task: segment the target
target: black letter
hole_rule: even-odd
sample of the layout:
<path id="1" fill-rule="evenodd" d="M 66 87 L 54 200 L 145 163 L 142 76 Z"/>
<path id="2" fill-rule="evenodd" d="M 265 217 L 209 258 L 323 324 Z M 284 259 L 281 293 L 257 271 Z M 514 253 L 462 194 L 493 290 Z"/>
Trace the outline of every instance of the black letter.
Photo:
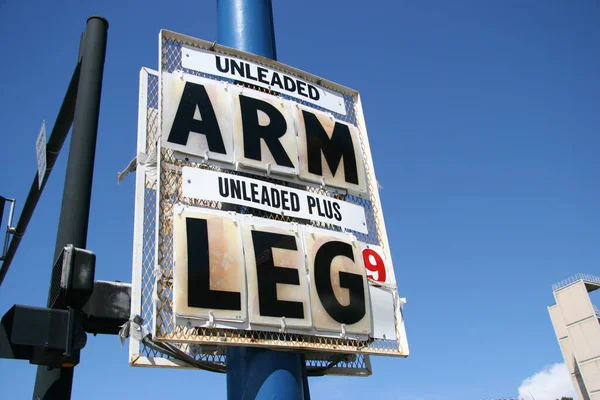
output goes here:
<path id="1" fill-rule="evenodd" d="M 307 111 L 303 110 L 307 140 L 307 149 L 308 169 L 310 173 L 322 176 L 322 171 L 321 152 L 322 152 L 334 177 L 342 157 L 346 182 L 358 184 L 358 173 L 352 137 L 348 126 L 336 121 L 331 138 L 331 140 L 317 118 L 317 116 Z"/>
<path id="2" fill-rule="evenodd" d="M 228 197 L 229 195 L 229 188 L 228 183 L 229 179 L 227 178 L 218 177 L 219 187 L 219 194 L 224 197 Z"/>
<path id="3" fill-rule="evenodd" d="M 235 76 L 236 72 L 242 77 L 244 77 L 244 63 L 240 61 L 239 63 L 232 59 L 230 62 L 231 66 L 231 74 Z"/>
<path id="4" fill-rule="evenodd" d="M 204 86 L 190 82 L 186 82 L 173 123 L 168 139 L 168 142 L 179 144 L 184 146 L 187 145 L 190 132 L 206 135 L 209 150 L 215 152 L 227 155 L 221 133 L 212 104 Z M 196 107 L 198 107 L 202 120 L 193 119 Z"/>
<path id="5" fill-rule="evenodd" d="M 294 92 L 296 89 L 296 85 L 293 79 L 285 75 L 283 76 L 285 88 L 286 90 Z"/>
<path id="6" fill-rule="evenodd" d="M 260 202 L 257 196 L 258 196 L 258 189 L 257 191 L 258 185 L 259 184 L 253 183 L 250 184 L 251 189 L 251 193 L 252 201 L 255 203 L 260 203 Z"/>
<path id="7" fill-rule="evenodd" d="M 271 82 L 271 86 L 275 86 L 276 85 L 280 87 L 282 89 L 284 88 L 282 84 L 281 79 L 278 74 L 277 72 L 273 71 L 272 81 Z"/>
<path id="8" fill-rule="evenodd" d="M 261 139 L 264 140 L 277 164 L 288 167 L 293 167 L 293 164 L 279 140 L 287 131 L 287 124 L 283 115 L 272 105 L 264 101 L 241 95 L 239 97 L 241 110 L 243 139 L 244 143 L 244 153 L 245 157 L 256 160 L 261 161 Z M 265 113 L 269 118 L 269 124 L 265 126 L 259 125 L 258 112 L 259 110 Z"/>
<path id="9" fill-rule="evenodd" d="M 283 284 L 300 285 L 298 269 L 274 266 L 272 248 L 276 248 L 290 250 L 297 250 L 297 246 L 295 237 L 291 235 L 285 235 L 267 232 L 255 231 L 251 231 L 255 255 L 258 286 L 259 310 L 260 315 L 265 316 L 295 318 L 304 318 L 303 303 L 277 299 L 277 284 Z"/>
<path id="10" fill-rule="evenodd" d="M 307 195 L 308 207 L 309 214 L 312 214 L 312 209 L 315 207 L 316 203 L 316 199 L 309 195 Z"/>
<path id="11" fill-rule="evenodd" d="M 287 210 L 289 211 L 290 209 L 287 204 L 289 200 L 287 196 L 289 193 L 288 191 L 284 190 L 282 190 L 281 193 L 281 198 L 282 208 L 283 210 Z"/>
<path id="12" fill-rule="evenodd" d="M 258 75 L 258 79 L 261 83 L 266 84 L 268 85 L 270 81 L 266 80 L 268 70 L 259 66 L 257 67 Z"/>
<path id="13" fill-rule="evenodd" d="M 271 188 L 271 197 L 272 207 L 277 208 L 279 208 L 280 205 L 279 192 L 276 188 Z"/>
<path id="14" fill-rule="evenodd" d="M 247 201 L 251 201 L 251 199 L 248 195 L 246 189 L 246 183 L 247 182 L 243 181 L 241 182 L 242 194 L 243 199 Z"/>
<path id="15" fill-rule="evenodd" d="M 231 197 L 237 199 L 241 199 L 240 181 L 233 179 L 229 179 L 231 187 Z"/>
<path id="16" fill-rule="evenodd" d="M 229 60 L 228 58 L 224 58 L 225 62 L 225 66 L 223 68 L 221 65 L 221 57 L 217 55 L 216 56 L 216 65 L 217 69 L 221 72 L 226 73 L 229 71 Z"/>
<path id="17" fill-rule="evenodd" d="M 320 98 L 320 94 L 317 88 L 309 84 L 308 86 L 309 96 L 312 99 L 318 101 Z"/>
<path id="18" fill-rule="evenodd" d="M 290 192 L 291 198 L 291 205 L 292 211 L 298 212 L 300 209 L 300 203 L 298 194 L 293 192 Z"/>
<path id="19" fill-rule="evenodd" d="M 320 300 L 323 306 L 330 316 L 339 323 L 352 324 L 359 322 L 365 316 L 366 308 L 363 281 L 361 275 L 340 271 L 339 275 L 340 286 L 349 290 L 350 294 L 350 301 L 348 306 L 344 306 L 339 303 L 334 293 L 330 276 L 331 274 L 331 263 L 334 258 L 338 256 L 343 256 L 349 258 L 354 261 L 352 246 L 346 243 L 337 241 L 333 241 L 323 244 L 317 252 L 315 258 L 314 266 L 315 286 Z"/>
<path id="20" fill-rule="evenodd" d="M 305 89 L 306 89 L 306 83 L 298 80 L 297 82 L 298 94 L 302 95 L 303 96 L 307 96 Z"/>
<path id="21" fill-rule="evenodd" d="M 320 199 L 317 199 L 317 212 L 319 216 L 325 217 L 325 215 L 321 210 L 321 203 Z"/>
<path id="22" fill-rule="evenodd" d="M 340 204 L 336 202 L 333 203 L 334 212 L 334 216 L 337 221 L 341 221 L 342 219 L 341 213 L 340 210 Z"/>
<path id="23" fill-rule="evenodd" d="M 203 219 L 190 218 L 186 218 L 187 242 L 188 270 L 188 307 L 208 308 L 224 310 L 241 310 L 241 297 L 240 293 L 217 290 L 210 290 L 210 283 L 209 242 L 207 225 L 207 221 Z"/>
<path id="24" fill-rule="evenodd" d="M 250 64 L 246 63 L 245 67 L 246 71 L 246 78 L 256 81 L 257 81 L 257 78 L 251 75 L 251 72 L 250 68 L 251 68 Z"/>
<path id="25" fill-rule="evenodd" d="M 269 199 L 269 192 L 267 187 L 263 186 L 262 187 L 262 192 L 261 201 L 262 205 L 266 205 L 271 206 L 271 203 Z"/>
<path id="26" fill-rule="evenodd" d="M 332 205 L 331 201 L 327 200 L 325 201 L 324 202 L 324 210 L 326 217 L 330 219 L 333 218 L 333 214 Z"/>

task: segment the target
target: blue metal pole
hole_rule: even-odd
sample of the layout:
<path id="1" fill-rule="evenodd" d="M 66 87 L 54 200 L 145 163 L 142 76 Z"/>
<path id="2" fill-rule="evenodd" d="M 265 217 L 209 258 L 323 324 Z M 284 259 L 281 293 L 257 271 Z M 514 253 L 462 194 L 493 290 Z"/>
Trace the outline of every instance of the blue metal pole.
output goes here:
<path id="1" fill-rule="evenodd" d="M 218 30 L 218 43 L 223 45 L 241 50 L 275 60 L 277 59 L 272 10 L 271 0 L 217 0 Z"/>
<path id="2" fill-rule="evenodd" d="M 273 351 L 265 349 L 244 347 L 227 347 L 227 400 L 310 400 L 304 358 L 301 353 Z M 230 47 L 277 60 L 271 0 L 217 0 L 218 28 L 218 43 Z"/>

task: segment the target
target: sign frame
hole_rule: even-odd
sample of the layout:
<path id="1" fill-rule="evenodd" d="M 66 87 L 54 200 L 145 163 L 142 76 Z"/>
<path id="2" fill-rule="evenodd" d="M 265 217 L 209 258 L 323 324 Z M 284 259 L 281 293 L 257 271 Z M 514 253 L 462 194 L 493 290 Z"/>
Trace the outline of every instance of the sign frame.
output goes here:
<path id="1" fill-rule="evenodd" d="M 375 234 L 387 260 L 392 260 L 383 217 L 366 126 L 363 115 L 360 94 L 356 91 L 281 63 L 234 49 L 162 29 L 159 35 L 159 78 L 166 72 L 181 74 L 194 72 L 183 69 L 182 60 L 184 56 L 181 49 L 183 45 L 192 46 L 255 63 L 302 79 L 340 93 L 353 102 L 353 107 L 346 104 L 347 113 L 346 118 L 354 117 L 354 124 L 358 130 L 368 190 L 368 194 L 375 223 Z M 172 225 L 170 219 L 173 196 L 179 199 L 178 189 L 170 186 L 177 178 L 169 164 L 177 170 L 185 164 L 178 162 L 170 149 L 163 147 L 163 140 L 159 138 L 157 156 L 159 166 L 156 229 L 156 259 L 159 265 L 155 286 L 155 296 L 167 302 L 170 291 L 163 278 L 169 271 L 160 271 L 162 262 L 171 263 L 168 252 L 172 242 L 172 236 L 168 231 Z M 214 339 L 211 332 L 195 330 L 191 333 L 189 327 L 181 327 L 163 319 L 163 310 L 172 307 L 166 303 L 155 305 L 152 334 L 156 341 L 180 341 L 198 343 L 211 343 Z M 329 351 L 404 356 L 408 355 L 408 344 L 406 337 L 403 318 L 397 318 L 402 313 L 396 287 L 395 292 L 396 314 L 396 348 L 363 346 L 364 344 L 348 343 L 345 347 L 343 338 L 337 343 L 325 346 Z M 263 344 L 268 347 L 297 347 L 298 343 L 292 344 L 293 338 L 273 342 L 273 335 L 260 333 L 247 340 L 247 334 L 221 341 L 232 345 L 250 343 L 259 346 Z M 310 343 L 312 339 L 303 337 L 296 340 L 302 347 L 318 349 L 324 346 Z M 159 82 L 159 120 L 162 124 L 163 95 L 162 90 L 162 78 Z M 206 161 L 200 165 L 196 165 L 190 159 L 189 166 L 211 168 L 211 164 Z M 332 117 L 348 121 L 342 115 L 331 112 Z M 208 74 L 198 71 L 196 74 L 204 78 L 212 78 Z M 311 106 L 309 102 L 301 101 L 300 106 Z M 166 134 L 161 129 L 161 136 Z M 210 203 L 203 203 L 210 207 Z M 241 87 L 241 91 L 247 90 Z"/>
<path id="2" fill-rule="evenodd" d="M 369 190 L 361 195 L 353 194 L 357 202 L 367 198 L 372 214 L 368 216 L 370 222 L 375 224 L 376 229 L 369 229 L 369 235 L 360 234 L 359 240 L 381 247 L 386 260 L 391 263 L 390 249 L 384 223 L 371 154 L 359 92 L 275 61 L 169 31 L 162 30 L 159 35 L 159 62 L 161 70 L 158 74 L 160 79 L 163 66 L 162 55 L 177 54 L 177 50 L 173 51 L 165 48 L 172 46 L 192 45 L 210 51 L 218 52 L 281 70 L 288 74 L 295 75 L 308 82 L 320 85 L 343 95 L 346 102 L 346 117 L 353 119 L 355 124 L 361 135 L 361 151 L 363 158 L 367 183 Z M 396 340 L 391 342 L 377 343 L 373 346 L 360 346 L 355 342 L 344 339 L 333 339 L 329 342 L 309 339 L 291 335 L 284 341 L 277 339 L 277 335 L 242 334 L 223 331 L 214 336 L 209 335 L 191 336 L 189 329 L 185 328 L 170 332 L 161 331 L 160 324 L 156 317 L 162 313 L 155 307 L 151 325 L 147 326 L 153 340 L 157 342 L 196 344 L 201 345 L 247 345 L 261 347 L 275 347 L 308 351 L 315 351 L 361 355 L 373 354 L 406 357 L 409 353 L 401 307 L 397 307 L 395 320 Z M 166 153 L 159 149 L 156 153 L 156 165 L 162 166 L 164 162 L 173 163 L 218 170 L 226 167 L 216 162 L 210 162 L 174 152 Z M 164 298 L 160 291 L 161 280 L 168 276 L 161 271 L 163 265 L 159 247 L 170 245 L 161 242 L 169 233 L 161 230 L 164 225 L 159 214 L 156 219 L 156 251 L 154 259 L 156 274 L 154 300 Z M 302 181 L 302 185 L 317 191 L 324 190 L 332 196 L 350 194 L 346 191 Z M 161 193 L 165 177 L 161 168 L 158 173 L 158 190 L 156 198 L 157 209 L 161 209 L 161 199 L 166 193 Z M 395 304 L 400 304 L 395 283 L 374 284 L 393 293 Z M 235 168 L 232 173 L 251 174 L 257 177 L 264 176 L 255 170 L 244 170 Z M 214 207 L 214 203 L 200 201 L 196 205 Z M 158 106 L 159 121 L 161 112 L 161 99 L 159 95 Z M 307 102 L 299 102 L 304 106 L 315 107 Z M 136 213 L 136 226 L 140 223 Z M 208 77 L 199 72 L 197 76 Z M 326 111 L 316 106 L 317 110 Z M 377 240 L 372 241 L 375 235 Z"/>

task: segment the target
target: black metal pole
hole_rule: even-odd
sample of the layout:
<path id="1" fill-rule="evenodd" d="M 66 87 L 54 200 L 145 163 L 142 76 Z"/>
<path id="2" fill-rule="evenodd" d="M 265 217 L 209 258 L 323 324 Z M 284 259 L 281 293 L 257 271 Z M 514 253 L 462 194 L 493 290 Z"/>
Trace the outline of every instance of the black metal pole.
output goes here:
<path id="1" fill-rule="evenodd" d="M 93 16 L 88 19 L 83 42 L 80 75 L 76 101 L 72 135 L 58 229 L 54 261 L 58 256 L 65 244 L 71 244 L 82 249 L 86 247 L 97 133 L 99 116 L 102 84 L 107 38 L 108 23 L 103 17 Z M 73 375 L 73 368 L 65 367 L 49 370 L 44 366 L 38 366 L 33 398 L 41 400 L 70 399 Z"/>
<path id="2" fill-rule="evenodd" d="M 15 232 L 11 239 L 7 253 L 0 269 L 0 285 L 1 285 L 7 273 L 32 216 L 61 149 L 71 127 L 73 120 L 80 70 L 80 65 L 77 64 L 67 90 L 47 144 L 46 159 L 46 171 L 41 186 L 37 183 L 39 178 L 36 171 L 29 193 L 24 203 L 16 228 Z"/>

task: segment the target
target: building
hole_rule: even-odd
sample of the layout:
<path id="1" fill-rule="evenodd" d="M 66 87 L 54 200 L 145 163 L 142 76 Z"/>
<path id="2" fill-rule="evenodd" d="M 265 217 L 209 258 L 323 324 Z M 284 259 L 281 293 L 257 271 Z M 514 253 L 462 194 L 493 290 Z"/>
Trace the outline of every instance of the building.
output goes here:
<path id="1" fill-rule="evenodd" d="M 547 309 L 567 367 L 571 375 L 572 380 L 579 399 L 584 400 L 600 400 L 600 314 L 598 310 L 592 303 L 589 293 L 600 288 L 600 277 L 579 274 L 553 285 L 553 292 L 556 303 Z"/>

